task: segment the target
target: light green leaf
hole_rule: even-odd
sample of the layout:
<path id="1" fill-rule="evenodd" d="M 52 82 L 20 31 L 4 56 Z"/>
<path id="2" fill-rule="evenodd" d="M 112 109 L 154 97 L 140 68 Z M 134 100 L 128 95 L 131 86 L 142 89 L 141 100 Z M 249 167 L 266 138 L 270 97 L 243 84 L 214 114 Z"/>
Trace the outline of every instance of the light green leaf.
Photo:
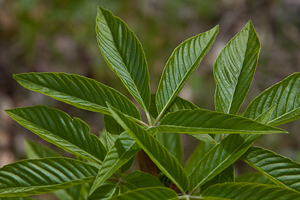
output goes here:
<path id="1" fill-rule="evenodd" d="M 115 142 L 113 146 L 111 147 L 106 156 L 101 167 L 98 172 L 97 176 L 90 191 L 90 195 L 92 193 L 99 187 L 116 171 L 127 162 L 136 154 L 140 151 L 141 148 L 139 146 L 134 140 L 128 133 L 129 132 L 125 132 L 120 135 L 120 136 Z"/>
<path id="2" fill-rule="evenodd" d="M 159 114 L 158 120 L 164 113 L 179 93 L 187 81 L 197 68 L 205 55 L 211 47 L 219 30 L 218 25 L 212 29 L 206 32 L 197 35 L 193 37 L 188 39 L 181 44 L 174 50 L 167 63 L 165 67 L 158 87 L 156 96 L 157 110 Z"/>
<path id="3" fill-rule="evenodd" d="M 160 124 L 155 128 L 160 132 L 186 133 L 196 133 L 200 134 L 205 133 L 218 134 L 216 133 L 239 134 L 248 134 L 249 132 L 253 134 L 260 134 L 283 133 L 288 133 L 281 129 L 273 127 L 268 126 L 240 116 L 227 114 L 223 113 L 201 109 L 195 110 L 182 110 L 167 114 L 160 122 Z"/>
<path id="4" fill-rule="evenodd" d="M 42 159 L 24 160 L 13 163 L 0 168 L 0 197 L 18 197 L 48 193 L 60 189 L 64 189 L 76 185 L 84 183 L 93 181 L 96 175 L 96 168 L 83 162 L 71 159 L 65 158 L 44 158 Z"/>
<path id="5" fill-rule="evenodd" d="M 26 128 L 30 130 L 37 135 L 47 141 L 54 144 L 59 147 L 71 153 L 96 163 L 101 164 L 106 154 L 106 149 L 100 141 L 95 135 L 89 133 L 89 128 L 87 124 L 81 120 L 77 118 L 72 118 L 68 115 L 62 111 L 44 106 L 31 106 L 33 107 L 28 107 L 12 109 L 6 111 L 13 119 Z"/>
<path id="6" fill-rule="evenodd" d="M 257 173 L 253 174 L 246 174 L 239 176 L 235 178 L 235 182 L 240 182 L 257 183 L 266 184 L 270 185 L 274 185 L 274 183 L 269 179 L 267 177 L 260 173 Z"/>
<path id="7" fill-rule="evenodd" d="M 88 200 L 104 200 L 109 199 L 119 193 L 119 189 L 118 185 L 111 183 L 105 183 L 102 185 L 88 197 Z"/>
<path id="8" fill-rule="evenodd" d="M 191 174 L 194 170 L 197 165 L 207 152 L 208 152 L 215 146 L 213 144 L 201 142 L 194 150 L 186 162 L 184 168 L 188 176 L 192 175 Z"/>
<path id="9" fill-rule="evenodd" d="M 243 155 L 250 146 L 259 135 L 247 134 L 238 135 L 233 133 L 233 135 L 229 135 L 211 149 L 201 160 L 195 168 L 190 177 L 190 188 L 191 194 L 198 188 L 213 178 L 224 170 L 236 161 L 239 157 Z"/>
<path id="10" fill-rule="evenodd" d="M 300 198 L 300 193 L 299 193 L 295 191 L 276 186 L 267 185 L 263 184 L 247 183 L 226 183 L 224 184 L 219 184 L 212 186 L 205 191 L 204 190 L 203 196 L 206 197 L 217 197 L 234 200 L 276 200 L 299 200 Z"/>
<path id="11" fill-rule="evenodd" d="M 153 187 L 159 187 L 159 186 L 163 187 L 163 185 L 155 176 L 139 171 L 133 171 L 135 172 L 131 172 L 125 179 L 125 185 L 128 189 L 132 190 L 140 188 Z"/>
<path id="12" fill-rule="evenodd" d="M 300 193 L 300 164 L 295 162 L 290 159 L 280 155 L 268 150 L 258 147 L 250 147 L 246 152 L 241 158 L 243 160 L 247 163 L 266 176 L 275 183 L 280 186 L 282 186 L 296 190 Z"/>
<path id="13" fill-rule="evenodd" d="M 295 73 L 267 89 L 253 100 L 249 105 L 246 110 L 243 116 L 248 118 L 253 119 L 257 117 L 271 107 L 275 105 L 275 109 L 270 118 L 267 124 L 272 126 L 276 126 L 282 124 L 292 121 L 300 117 L 300 73 Z"/>
<path id="14" fill-rule="evenodd" d="M 109 200 L 178 200 L 178 197 L 176 193 L 172 190 L 168 188 L 162 187 L 151 187 L 149 188 L 142 188 L 140 189 L 132 190 L 121 195 L 114 196 L 114 197 Z"/>
<path id="15" fill-rule="evenodd" d="M 157 141 L 150 133 L 139 126 L 134 122 L 128 119 L 126 116 L 116 109 L 109 105 L 108 106 L 112 115 L 118 122 L 133 138 L 140 147 L 147 153 L 150 158 L 165 175 L 184 193 L 188 188 L 188 184 L 189 184 L 187 176 L 184 170 L 178 160 L 168 152 L 168 150 Z"/>
<path id="16" fill-rule="evenodd" d="M 20 74 L 13 75 L 14 78 L 19 84 L 28 89 L 51 97 L 57 100 L 61 101 L 79 108 L 95 112 L 98 112 L 110 115 L 105 102 L 108 102 L 115 107 L 119 109 L 126 114 L 135 118 L 140 119 L 140 115 L 139 112 L 132 102 L 123 95 L 114 89 L 104 85 L 92 79 L 87 78 L 82 76 L 72 74 L 60 73 L 26 73 Z"/>
<path id="17" fill-rule="evenodd" d="M 156 136 L 157 141 L 159 141 L 169 152 L 170 153 L 181 163 L 182 163 L 183 157 L 183 151 L 182 147 L 181 138 L 180 134 L 176 133 L 167 133 L 169 134 L 163 133 L 157 133 Z"/>
<path id="18" fill-rule="evenodd" d="M 106 10 L 101 7 L 98 7 L 96 21 L 96 26 L 97 40 L 102 54 L 110 68 L 116 73 L 137 102 L 141 106 L 143 110 L 148 111 L 150 106 L 150 92 L 149 75 L 147 63 L 145 57 L 144 52 L 140 43 L 137 38 L 134 34 L 128 27 L 120 18 L 116 17 L 110 12 Z"/>
<path id="19" fill-rule="evenodd" d="M 25 142 L 25 151 L 27 158 L 32 159 L 42 158 L 49 157 L 57 157 L 61 156 L 56 152 L 49 148 L 45 146 L 41 145 L 40 144 L 26 139 Z"/>
<path id="20" fill-rule="evenodd" d="M 260 43 L 257 34 L 250 20 L 245 26 L 223 49 L 219 55 L 215 63 L 214 68 L 214 77 L 216 82 L 215 101 L 215 109 L 220 112 L 232 114 L 236 114 L 246 96 L 251 84 L 255 71 L 257 65 L 260 48 Z"/>

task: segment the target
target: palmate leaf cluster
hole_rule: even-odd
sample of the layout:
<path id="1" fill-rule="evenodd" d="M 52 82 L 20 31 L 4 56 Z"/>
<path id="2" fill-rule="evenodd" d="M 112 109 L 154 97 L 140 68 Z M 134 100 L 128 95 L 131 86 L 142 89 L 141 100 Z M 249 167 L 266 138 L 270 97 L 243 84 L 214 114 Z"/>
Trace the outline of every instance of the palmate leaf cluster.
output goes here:
<path id="1" fill-rule="evenodd" d="M 52 192 L 59 198 L 65 200 L 95 200 L 99 199 L 126 200 L 167 200 L 184 199 L 225 200 L 229 199 L 240 200 L 292 200 L 300 199 L 300 164 L 261 147 L 250 147 L 261 134 L 286 133 L 283 129 L 273 127 L 297 119 L 300 115 L 300 73 L 295 73 L 266 90 L 253 100 L 241 116 L 237 114 L 252 82 L 257 64 L 260 50 L 260 43 L 251 21 L 223 48 L 214 65 L 214 77 L 216 82 L 215 99 L 215 111 L 205 110 L 178 96 L 184 85 L 195 71 L 214 42 L 218 32 L 218 26 L 186 40 L 175 49 L 165 66 L 156 94 L 150 94 L 150 81 L 147 63 L 142 47 L 137 38 L 124 22 L 99 6 L 96 21 L 97 40 L 102 54 L 111 70 L 118 76 L 141 108 L 145 112 L 146 122 L 142 121 L 140 112 L 132 102 L 119 92 L 94 80 L 73 74 L 57 73 L 35 73 L 17 74 L 13 77 L 27 89 L 38 92 L 79 108 L 104 114 L 105 130 L 105 141 L 90 133 L 89 125 L 77 118 L 72 118 L 67 114 L 59 110 L 44 106 L 34 106 L 5 110 L 14 120 L 40 137 L 70 153 L 75 155 L 77 159 L 66 158 L 55 152 L 34 142 L 26 140 L 25 145 L 28 158 L 5 166 L 0 169 L 0 197 L 4 200 L 31 200 L 29 196 Z M 186 134 L 201 141 L 184 165 L 182 161 L 182 150 L 180 134 Z M 233 163 L 239 158 L 257 170 L 258 174 L 247 174 L 235 178 Z M 137 154 L 141 170 L 126 174 Z"/>

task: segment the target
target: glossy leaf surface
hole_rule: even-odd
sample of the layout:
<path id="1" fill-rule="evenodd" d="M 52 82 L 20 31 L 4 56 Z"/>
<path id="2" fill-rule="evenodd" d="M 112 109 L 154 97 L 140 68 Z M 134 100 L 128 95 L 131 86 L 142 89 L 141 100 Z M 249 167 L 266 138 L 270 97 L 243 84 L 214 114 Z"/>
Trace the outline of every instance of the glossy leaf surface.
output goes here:
<path id="1" fill-rule="evenodd" d="M 157 141 L 150 133 L 139 126 L 134 122 L 128 119 L 126 116 L 116 109 L 110 106 L 109 107 L 112 115 L 118 122 L 134 139 L 139 146 L 147 153 L 150 158 L 165 175 L 184 193 L 188 188 L 188 184 L 189 184 L 187 176 L 184 170 L 178 160 L 168 152 L 168 150 Z"/>
<path id="2" fill-rule="evenodd" d="M 168 188 L 162 187 L 151 187 L 149 188 L 144 188 L 130 191 L 121 195 L 114 196 L 111 200 L 155 200 L 177 200 L 178 198 L 177 194 L 172 190 Z"/>
<path id="3" fill-rule="evenodd" d="M 266 176 L 275 183 L 280 186 L 284 186 L 298 191 L 300 192 L 300 164 L 295 162 L 290 159 L 280 155 L 268 150 L 258 147 L 250 147 L 247 151 L 241 158 L 250 165 L 260 172 Z"/>
<path id="4" fill-rule="evenodd" d="M 258 96 L 250 103 L 245 112 L 243 116 L 252 119 L 256 118 L 258 116 L 266 110 L 271 107 L 275 105 L 275 109 L 270 118 L 267 125 L 275 126 L 289 122 L 299 118 L 300 114 L 300 73 L 295 73 L 290 76 L 279 82 L 267 89 Z"/>
<path id="5" fill-rule="evenodd" d="M 97 176 L 90 191 L 90 195 L 92 193 L 99 187 L 122 166 L 127 162 L 136 154 L 140 151 L 141 148 L 139 146 L 129 134 L 128 132 L 123 132 L 120 136 L 115 142 L 113 146 L 111 147 L 106 156 L 101 167 L 98 172 Z"/>
<path id="6" fill-rule="evenodd" d="M 223 49 L 219 55 L 215 63 L 214 68 L 214 77 L 216 82 L 215 101 L 215 109 L 220 112 L 232 114 L 236 114 L 246 96 L 251 84 L 254 75 L 258 60 L 258 56 L 260 51 L 260 43 L 257 34 L 250 20 L 245 26 Z"/>
<path id="7" fill-rule="evenodd" d="M 243 155 L 250 146 L 259 135 L 245 134 L 239 135 L 235 134 L 233 135 L 229 135 L 211 149 L 201 160 L 190 175 L 190 191 L 193 192 L 198 188 L 213 178 L 224 170 L 236 161 L 239 157 Z"/>
<path id="8" fill-rule="evenodd" d="M 71 153 L 94 162 L 101 164 L 106 154 L 106 149 L 100 141 L 95 135 L 89 133 L 89 128 L 87 124 L 81 120 L 77 118 L 72 118 L 68 115 L 62 111 L 44 106 L 31 106 L 33 107 L 15 108 L 17 109 L 5 110 L 9 115 L 20 124 L 26 128 L 30 130 L 40 137 L 49 142 L 54 144 L 59 147 Z"/>
<path id="9" fill-rule="evenodd" d="M 105 102 L 108 102 L 115 107 L 119 109 L 126 114 L 135 118 L 140 119 L 140 115 L 137 109 L 132 102 L 131 102 L 123 95 L 114 89 L 104 85 L 92 79 L 77 75 L 72 74 L 60 73 L 45 73 L 31 73 L 17 74 L 13 76 L 14 78 L 19 84 L 28 89 L 51 97 L 57 100 L 61 101 L 79 108 L 95 112 L 98 112 L 110 115 Z"/>
<path id="10" fill-rule="evenodd" d="M 160 121 L 160 125 L 156 127 L 159 132 L 189 133 L 208 133 L 215 134 L 219 133 L 238 134 L 247 134 L 250 132 L 253 134 L 260 134 L 283 133 L 287 132 L 278 128 L 272 127 L 256 122 L 252 120 L 234 115 L 227 114 L 201 109 L 195 110 L 182 110 L 168 114 Z"/>
<path id="11" fill-rule="evenodd" d="M 300 198 L 300 193 L 299 193 L 295 191 L 280 187 L 276 186 L 271 186 L 262 184 L 248 183 L 226 183 L 224 184 L 219 184 L 212 186 L 205 191 L 204 190 L 203 196 L 206 197 L 206 196 L 213 197 L 217 197 L 234 200 L 299 200 Z"/>
<path id="12" fill-rule="evenodd" d="M 44 159 L 25 160 L 19 161 L 5 166 L 0 169 L 0 197 L 17 197 L 41 194 L 46 193 L 84 183 L 93 181 L 96 175 L 96 168 L 83 162 L 71 159 L 65 158 L 42 158 Z"/>
<path id="13" fill-rule="evenodd" d="M 98 7 L 96 21 L 96 26 L 97 40 L 102 54 L 110 68 L 117 74 L 125 86 L 129 91 L 138 103 L 145 111 L 149 111 L 150 101 L 150 92 L 149 75 L 147 63 L 145 57 L 144 52 L 140 43 L 137 38 L 134 34 L 128 27 L 120 18 L 116 17 L 110 12 L 106 10 L 101 7 Z"/>
<path id="14" fill-rule="evenodd" d="M 218 25 L 212 29 L 208 31 L 188 39 L 181 44 L 175 49 L 167 62 L 165 67 L 158 87 L 156 96 L 157 110 L 160 116 L 162 115 L 173 101 L 179 93 L 187 81 L 197 68 L 205 55 L 211 47 L 213 43 L 218 32 Z"/>

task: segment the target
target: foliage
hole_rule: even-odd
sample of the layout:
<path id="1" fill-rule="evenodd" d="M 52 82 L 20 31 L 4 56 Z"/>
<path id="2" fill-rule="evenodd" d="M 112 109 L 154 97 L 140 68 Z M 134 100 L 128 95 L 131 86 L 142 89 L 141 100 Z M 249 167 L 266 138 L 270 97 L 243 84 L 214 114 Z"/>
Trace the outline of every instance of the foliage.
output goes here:
<path id="1" fill-rule="evenodd" d="M 144 112 L 146 117 L 146 122 L 142 121 L 141 115 L 133 103 L 126 97 L 117 91 L 94 80 L 73 74 L 57 73 L 31 73 L 14 75 L 15 79 L 25 88 L 41 93 L 79 108 L 105 114 L 105 125 L 106 133 L 104 142 L 91 133 L 87 124 L 78 118 L 72 118 L 64 112 L 44 106 L 34 106 L 5 110 L 13 119 L 40 137 L 72 154 L 76 155 L 77 159 L 65 158 L 45 147 L 30 141 L 26 141 L 26 151 L 29 159 L 10 164 L 0 169 L 0 198 L 5 199 L 28 199 L 26 196 L 52 192 L 60 199 L 147 199 L 151 200 L 164 199 L 202 199 L 206 200 L 221 199 L 300 199 L 299 178 L 300 164 L 266 149 L 251 146 L 260 134 L 287 133 L 273 126 L 293 121 L 300 116 L 300 74 L 296 73 L 266 90 L 252 101 L 242 116 L 236 115 L 249 90 L 255 71 L 260 50 L 260 43 L 251 21 L 224 47 L 214 65 L 214 75 L 216 83 L 215 102 L 216 111 L 204 110 L 177 96 L 211 47 L 218 33 L 218 26 L 186 40 L 175 49 L 166 64 L 156 94 L 150 94 L 150 81 L 147 63 L 142 47 L 137 38 L 124 22 L 107 10 L 99 7 L 96 22 L 97 40 L 102 54 L 110 68 L 120 79 Z M 186 134 L 201 141 L 185 165 L 182 165 L 182 148 L 179 134 Z M 240 158 L 260 172 L 262 176 L 252 175 L 235 178 L 233 163 Z M 136 171 L 126 174 L 137 154 L 141 171 Z"/>

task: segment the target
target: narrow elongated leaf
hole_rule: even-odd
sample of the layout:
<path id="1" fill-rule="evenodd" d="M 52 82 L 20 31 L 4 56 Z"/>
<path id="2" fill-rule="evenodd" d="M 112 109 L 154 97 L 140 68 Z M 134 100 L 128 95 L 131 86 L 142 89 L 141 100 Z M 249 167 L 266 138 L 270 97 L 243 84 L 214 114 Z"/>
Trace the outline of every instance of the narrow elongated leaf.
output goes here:
<path id="1" fill-rule="evenodd" d="M 205 191 L 204 190 L 203 196 L 206 197 L 217 197 L 234 200 L 289 200 L 299 200 L 300 198 L 300 193 L 299 193 L 295 191 L 276 186 L 271 186 L 263 184 L 247 183 L 226 183 L 224 184 L 219 184 L 212 186 Z"/>
<path id="2" fill-rule="evenodd" d="M 42 158 L 44 159 L 25 160 L 19 161 L 5 166 L 0 169 L 0 197 L 18 197 L 48 193 L 60 189 L 71 187 L 71 186 L 93 181 L 96 175 L 96 168 L 83 162 L 71 159 L 65 158 Z"/>
<path id="3" fill-rule="evenodd" d="M 204 33 L 200 34 L 188 39 L 178 46 L 174 51 L 168 61 L 165 67 L 158 87 L 156 96 L 157 110 L 160 116 L 164 115 L 163 114 L 179 93 L 187 81 L 197 68 L 205 55 L 208 52 L 212 45 L 218 32 L 218 25 L 212 29 Z"/>
<path id="4" fill-rule="evenodd" d="M 214 146 L 213 144 L 201 142 L 195 149 L 190 156 L 186 162 L 184 168 L 188 176 L 192 175 L 191 174 L 194 170 L 197 165 L 207 152 L 209 152 Z"/>
<path id="5" fill-rule="evenodd" d="M 179 162 L 182 163 L 183 156 L 183 152 L 180 134 L 178 133 L 168 133 L 170 134 L 162 133 L 157 133 L 156 136 L 157 141 L 159 141 Z"/>
<path id="6" fill-rule="evenodd" d="M 110 200 L 154 200 L 177 200 L 178 198 L 177 194 L 172 190 L 168 188 L 162 187 L 151 187 L 149 188 L 143 188 L 135 190 L 132 190 L 121 195 L 118 195 L 111 198 Z"/>
<path id="7" fill-rule="evenodd" d="M 258 147 L 250 147 L 246 152 L 241 158 L 243 160 L 266 176 L 275 183 L 280 186 L 284 186 L 298 191 L 300 193 L 300 164 L 295 162 L 290 159 L 280 155 L 268 150 Z"/>
<path id="8" fill-rule="evenodd" d="M 104 199 L 102 200 L 109 199 L 114 196 L 118 194 L 119 190 L 119 188 L 116 184 L 110 183 L 105 183 L 99 187 L 95 192 L 88 197 L 88 200 L 97 200 Z"/>
<path id="9" fill-rule="evenodd" d="M 61 156 L 56 152 L 49 148 L 39 144 L 39 143 L 34 142 L 26 139 L 25 142 L 25 151 L 27 158 L 32 159 L 42 158 L 49 157 L 57 157 Z"/>
<path id="10" fill-rule="evenodd" d="M 235 135 L 229 135 L 211 149 L 201 160 L 195 168 L 190 177 L 190 190 L 192 194 L 196 189 L 212 179 L 236 161 L 239 157 L 243 155 L 250 146 L 259 135 L 247 134 L 238 135 L 234 134 Z"/>
<path id="11" fill-rule="evenodd" d="M 96 27 L 97 39 L 101 52 L 106 61 L 109 66 L 119 77 L 125 86 L 129 91 L 138 103 L 145 111 L 148 111 L 150 106 L 150 92 L 149 75 L 147 63 L 145 57 L 144 52 L 140 43 L 137 38 L 134 34 L 128 27 L 120 18 L 116 17 L 110 12 L 106 10 L 101 7 L 98 7 L 96 21 Z"/>
<path id="12" fill-rule="evenodd" d="M 197 134 L 208 133 L 215 134 L 220 133 L 237 134 L 235 133 L 243 134 L 247 134 L 250 132 L 253 134 L 259 134 L 282 133 L 288 133 L 281 129 L 265 125 L 246 118 L 235 115 L 226 114 L 202 109 L 198 109 L 196 110 L 182 110 L 168 114 L 161 120 L 160 125 L 156 127 L 159 132 L 189 133 L 199 133 Z"/>
<path id="13" fill-rule="evenodd" d="M 274 183 L 269 179 L 267 177 L 260 173 L 257 173 L 253 174 L 246 174 L 239 176 L 235 178 L 235 182 L 240 182 L 257 183 L 266 184 L 270 185 L 274 185 Z"/>
<path id="14" fill-rule="evenodd" d="M 100 141 L 95 135 L 89 133 L 89 128 L 87 124 L 81 120 L 77 118 L 72 118 L 68 115 L 62 111 L 44 106 L 31 106 L 33 107 L 28 107 L 12 109 L 6 111 L 10 116 L 20 124 L 48 142 L 52 143 L 61 148 L 69 152 L 81 157 L 89 160 L 96 163 L 101 164 L 106 154 L 106 149 Z"/>
<path id="15" fill-rule="evenodd" d="M 163 185 L 155 176 L 139 171 L 135 171 L 131 173 L 125 178 L 125 185 L 128 189 L 132 190 L 140 188 L 153 187 L 163 187 Z"/>
<path id="16" fill-rule="evenodd" d="M 116 121 L 113 117 L 108 115 L 104 115 L 104 119 L 106 134 L 106 140 L 107 148 L 110 149 L 112 145 L 113 145 L 116 140 L 124 130 Z"/>
<path id="17" fill-rule="evenodd" d="M 260 51 L 260 43 L 257 34 L 250 20 L 245 26 L 223 49 L 219 55 L 215 63 L 214 68 L 214 77 L 216 82 L 215 101 L 215 109 L 220 112 L 232 114 L 236 114 L 246 96 L 251 84 L 254 75 L 258 60 L 258 56 Z"/>
<path id="18" fill-rule="evenodd" d="M 199 109 L 198 107 L 191 102 L 178 96 L 177 96 L 173 102 L 172 102 L 167 110 L 168 114 L 169 112 L 173 112 L 181 110 L 188 110 L 186 109 L 194 110 Z"/>
<path id="19" fill-rule="evenodd" d="M 159 143 L 150 133 L 139 126 L 134 122 L 130 120 L 123 114 L 119 111 L 109 105 L 109 108 L 112 115 L 118 122 L 134 139 L 139 146 L 147 153 L 150 158 L 165 175 L 184 193 L 188 188 L 188 184 L 189 184 L 187 176 L 184 170 L 181 165 L 176 158 L 169 153 L 166 148 Z"/>
<path id="20" fill-rule="evenodd" d="M 27 197 L 4 197 L 0 199 L 3 200 L 37 200 L 39 199 Z"/>
<path id="21" fill-rule="evenodd" d="M 87 78 L 82 76 L 72 74 L 60 73 L 26 73 L 20 74 L 13 75 L 14 78 L 19 84 L 28 89 L 51 97 L 57 100 L 61 101 L 79 108 L 95 112 L 98 112 L 110 115 L 105 102 L 108 102 L 115 107 L 119 109 L 126 114 L 135 118 L 140 119 L 140 116 L 139 112 L 132 102 L 123 95 L 114 89 L 104 85 L 92 79 Z"/>
<path id="22" fill-rule="evenodd" d="M 294 73 L 282 81 L 277 83 L 264 91 L 251 102 L 247 108 L 243 116 L 252 119 L 256 118 L 258 116 L 266 110 L 271 107 L 275 105 L 275 109 L 270 118 L 267 124 L 273 126 L 275 126 L 289 122 L 299 118 L 300 114 L 300 73 Z"/>
<path id="23" fill-rule="evenodd" d="M 98 172 L 97 176 L 90 191 L 90 195 L 92 193 L 99 187 L 116 171 L 123 165 L 130 160 L 133 156 L 139 152 L 141 148 L 139 146 L 129 134 L 128 132 L 123 132 L 120 136 L 115 142 L 114 144 L 108 152 L 105 158 L 101 167 Z"/>

